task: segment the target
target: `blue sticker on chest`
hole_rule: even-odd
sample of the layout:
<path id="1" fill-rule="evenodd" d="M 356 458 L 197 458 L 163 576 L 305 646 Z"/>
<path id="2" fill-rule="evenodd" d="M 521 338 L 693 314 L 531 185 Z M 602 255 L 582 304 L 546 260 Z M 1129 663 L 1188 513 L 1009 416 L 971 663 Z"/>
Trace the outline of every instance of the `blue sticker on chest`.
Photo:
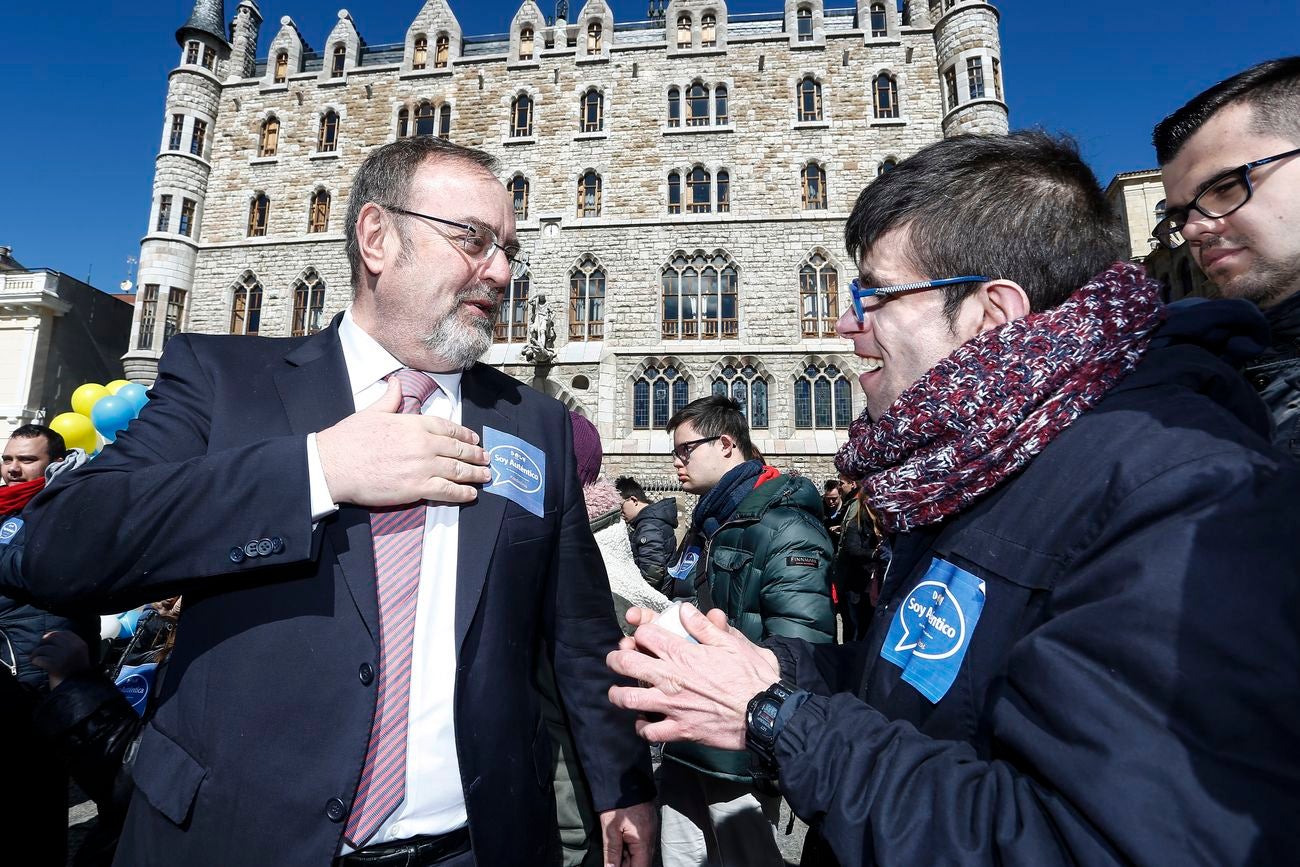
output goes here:
<path id="1" fill-rule="evenodd" d="M 0 543 L 5 545 L 10 544 L 24 523 L 23 519 L 17 517 L 13 517 L 0 524 Z"/>
<path id="2" fill-rule="evenodd" d="M 986 596 L 985 582 L 968 572 L 940 558 L 935 558 L 922 580 L 905 598 L 889 631 L 881 651 L 881 657 L 903 669 L 902 678 L 933 703 L 938 703 L 954 683 L 983 608 Z"/>
<path id="3" fill-rule="evenodd" d="M 518 437 L 484 426 L 483 431 L 482 446 L 488 454 L 491 479 L 482 491 L 507 498 L 538 517 L 544 515 L 545 475 L 546 461 L 544 452 Z"/>

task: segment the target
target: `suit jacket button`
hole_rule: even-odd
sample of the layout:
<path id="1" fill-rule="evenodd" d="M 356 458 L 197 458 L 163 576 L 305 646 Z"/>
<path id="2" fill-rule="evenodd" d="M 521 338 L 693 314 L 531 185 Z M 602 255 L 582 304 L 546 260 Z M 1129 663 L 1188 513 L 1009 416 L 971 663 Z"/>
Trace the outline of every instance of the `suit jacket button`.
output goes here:
<path id="1" fill-rule="evenodd" d="M 250 558 L 255 558 L 259 556 L 258 543 L 257 539 L 244 544 L 243 550 L 245 555 Z"/>
<path id="2" fill-rule="evenodd" d="M 238 547 L 233 547 L 229 553 L 229 558 L 232 562 L 237 564 L 243 562 L 245 558 L 245 554 L 242 548 Z"/>
<path id="3" fill-rule="evenodd" d="M 340 798 L 332 798 L 327 802 L 325 811 L 328 818 L 335 823 L 341 822 L 347 816 L 347 806 Z"/>
<path id="4" fill-rule="evenodd" d="M 268 556 L 273 553 L 274 547 L 272 541 L 268 538 L 264 538 L 257 542 L 257 552 L 259 556 Z"/>
<path id="5" fill-rule="evenodd" d="M 285 547 L 283 537 L 275 536 L 270 539 L 272 546 L 272 553 L 277 554 L 282 553 Z"/>
<path id="6" fill-rule="evenodd" d="M 367 663 L 363 663 L 359 666 L 358 673 L 361 684 L 368 686 L 374 681 L 374 670 L 371 664 Z"/>

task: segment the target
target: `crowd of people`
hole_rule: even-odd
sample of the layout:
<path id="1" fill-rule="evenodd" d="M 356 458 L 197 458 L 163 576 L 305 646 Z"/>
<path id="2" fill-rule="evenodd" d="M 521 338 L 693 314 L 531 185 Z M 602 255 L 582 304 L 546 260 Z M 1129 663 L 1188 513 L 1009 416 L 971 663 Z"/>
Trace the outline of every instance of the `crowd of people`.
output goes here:
<path id="1" fill-rule="evenodd" d="M 1168 303 L 1127 249 L 1106 197 L 1070 140 L 1036 132 L 950 138 L 922 149 L 861 191 L 844 232 L 858 274 L 836 329 L 861 362 L 865 405 L 823 486 L 764 460 L 736 403 L 718 395 L 692 401 L 668 420 L 672 469 L 695 505 L 681 520 L 676 496 L 651 497 L 634 478 L 602 476 L 603 444 L 592 422 L 477 360 L 490 344 L 498 290 L 524 267 L 510 201 L 489 155 L 433 137 L 406 138 L 372 151 L 354 178 L 345 226 L 353 304 L 319 335 L 283 340 L 179 334 L 169 342 L 146 410 L 93 462 L 39 424 L 17 429 L 4 449 L 0 498 L 0 719 L 12 777 L 1 812 L 36 864 L 64 864 L 68 774 L 98 803 L 99 823 L 75 863 L 134 865 L 746 865 L 783 865 L 774 830 L 781 799 L 809 825 L 802 864 L 1285 864 L 1300 844 L 1300 625 L 1300 57 L 1260 64 L 1208 89 L 1159 124 L 1153 134 L 1167 195 L 1157 241 L 1187 251 L 1223 297 Z M 148 607 L 146 654 L 100 661 L 120 612 Z M 118 676 L 146 658 L 154 674 L 142 687 Z"/>

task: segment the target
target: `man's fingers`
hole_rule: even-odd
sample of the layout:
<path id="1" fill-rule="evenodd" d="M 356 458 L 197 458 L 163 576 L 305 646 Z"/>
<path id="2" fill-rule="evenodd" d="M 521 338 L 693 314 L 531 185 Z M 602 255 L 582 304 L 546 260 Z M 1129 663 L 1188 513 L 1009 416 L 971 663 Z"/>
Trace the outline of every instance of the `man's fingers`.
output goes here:
<path id="1" fill-rule="evenodd" d="M 721 626 L 703 614 L 693 605 L 689 603 L 683 603 L 680 609 L 680 616 L 681 622 L 686 631 L 702 645 L 716 645 L 724 643 L 730 636 L 730 631 L 726 621 L 725 614 L 718 609 L 714 609 L 721 617 Z"/>
<path id="2" fill-rule="evenodd" d="M 361 412 L 388 413 L 396 413 L 400 410 L 402 397 L 400 381 L 395 377 L 388 379 L 385 393 L 379 400 Z"/>
<path id="3" fill-rule="evenodd" d="M 444 437 L 454 439 L 473 446 L 478 446 L 480 441 L 478 435 L 473 431 L 463 426 L 437 416 L 429 415 L 422 415 L 418 417 L 422 426 L 429 432 Z M 482 457 L 481 463 L 486 463 L 486 453 L 481 449 L 475 449 Z"/>
<path id="4" fill-rule="evenodd" d="M 630 625 L 638 626 L 654 622 L 658 618 L 658 613 L 652 609 L 643 607 L 633 607 L 628 609 L 625 618 Z"/>
<path id="5" fill-rule="evenodd" d="M 606 658 L 607 666 L 615 672 L 639 681 L 650 683 L 657 683 L 662 677 L 659 660 L 636 651 L 616 650 L 610 652 Z"/>
<path id="6" fill-rule="evenodd" d="M 669 709 L 665 695 L 657 689 L 651 688 L 614 685 L 608 690 L 608 700 L 617 707 L 642 713 L 664 713 Z"/>
<path id="7" fill-rule="evenodd" d="M 478 496 L 478 489 L 470 485 L 459 484 L 440 477 L 434 477 L 429 480 L 419 498 L 433 502 L 454 504 L 474 502 Z"/>
<path id="8" fill-rule="evenodd" d="M 651 743 L 660 743 L 673 742 L 681 739 L 677 724 L 669 719 L 657 721 L 651 721 L 644 718 L 638 718 L 634 725 L 636 733 L 645 740 Z"/>

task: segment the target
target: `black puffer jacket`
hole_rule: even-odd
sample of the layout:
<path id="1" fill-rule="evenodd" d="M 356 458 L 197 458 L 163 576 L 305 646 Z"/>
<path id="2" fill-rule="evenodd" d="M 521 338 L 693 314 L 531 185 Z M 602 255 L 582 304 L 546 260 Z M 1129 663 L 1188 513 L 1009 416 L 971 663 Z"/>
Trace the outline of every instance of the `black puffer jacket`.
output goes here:
<path id="1" fill-rule="evenodd" d="M 659 589 L 663 583 L 666 568 L 675 551 L 677 545 L 674 531 L 678 525 L 677 501 L 672 497 L 666 497 L 646 506 L 628 525 L 628 533 L 635 562 L 642 575 L 654 588 Z"/>
<path id="2" fill-rule="evenodd" d="M 795 711 L 775 744 L 786 800 L 827 840 L 840 864 L 1274 864 L 1293 863 L 1300 846 L 1300 679 L 1300 557 L 1299 470 L 1268 443 L 1268 414 L 1237 371 L 1199 348 L 1168 340 L 1155 343 L 1136 370 L 1043 450 L 1024 470 L 958 516 L 900 537 L 867 640 L 842 647 L 774 639 L 783 672 L 815 695 Z M 935 704 L 901 677 L 903 671 L 881 655 L 908 602 L 929 600 L 923 581 L 940 558 L 976 576 L 987 590 L 953 683 Z"/>

